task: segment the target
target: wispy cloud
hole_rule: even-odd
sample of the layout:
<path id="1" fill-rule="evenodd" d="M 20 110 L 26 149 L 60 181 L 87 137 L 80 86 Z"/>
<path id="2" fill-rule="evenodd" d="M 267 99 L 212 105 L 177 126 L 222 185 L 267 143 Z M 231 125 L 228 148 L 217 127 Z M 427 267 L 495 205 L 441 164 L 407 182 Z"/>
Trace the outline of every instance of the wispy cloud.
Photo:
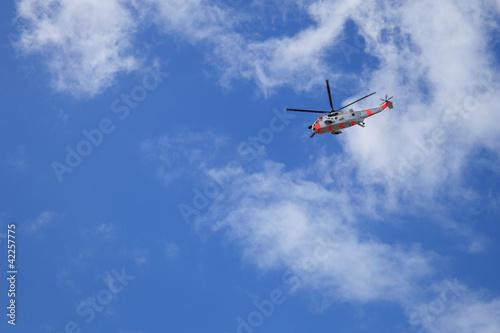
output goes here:
<path id="1" fill-rule="evenodd" d="M 410 307 L 409 315 L 410 325 L 419 332 L 425 332 L 434 333 L 441 332 L 445 333 L 458 332 L 458 333 L 473 332 L 485 333 L 496 332 L 500 329 L 500 298 L 491 296 L 487 291 L 473 290 L 463 283 L 455 279 L 456 280 L 445 280 L 444 282 L 434 286 L 435 296 L 427 302 L 422 302 L 415 304 Z"/>
<path id="2" fill-rule="evenodd" d="M 86 247 L 84 248 L 76 249 L 75 252 L 76 254 L 71 253 L 69 256 L 69 263 L 80 270 L 85 270 L 92 266 L 94 261 L 95 256 L 98 255 L 98 250 L 94 248 Z"/>
<path id="3" fill-rule="evenodd" d="M 187 136 L 183 134 L 173 135 L 165 135 L 155 139 L 150 139 L 144 140 L 141 144 L 141 149 L 145 158 L 154 162 L 157 166 L 157 171 L 158 175 L 165 185 L 180 177 L 197 175 L 209 165 L 214 162 L 226 145 L 228 141 L 226 137 L 207 131 L 204 132 L 191 134 Z"/>
<path id="4" fill-rule="evenodd" d="M 113 224 L 107 223 L 102 223 L 95 229 L 96 234 L 104 238 L 109 240 L 114 238 L 117 232 L 117 226 Z"/>
<path id="5" fill-rule="evenodd" d="M 378 299 L 400 300 L 412 294 L 414 285 L 422 278 L 431 275 L 434 255 L 412 245 L 406 246 L 381 242 L 372 234 L 362 233 L 358 220 L 366 218 L 359 208 L 357 200 L 340 191 L 331 191 L 304 175 L 303 171 L 285 172 L 282 165 L 267 163 L 264 170 L 258 173 L 240 175 L 230 186 L 223 196 L 219 197 L 212 206 L 209 214 L 202 223 L 207 223 L 216 230 L 226 230 L 231 237 L 242 246 L 245 258 L 261 269 L 265 270 L 278 268 L 299 271 L 308 257 L 313 257 L 318 243 L 331 253 L 307 279 L 307 284 L 314 289 L 322 290 L 335 299 L 363 302 Z M 213 226 L 211 221 L 217 221 Z"/>
<path id="6" fill-rule="evenodd" d="M 28 167 L 28 160 L 26 152 L 26 147 L 22 145 L 17 147 L 17 151 L 14 155 L 9 157 L 8 160 L 9 164 L 17 169 L 27 169 Z"/>
<path id="7" fill-rule="evenodd" d="M 465 1 L 443 1 L 438 4 L 425 2 L 409 3 L 392 10 L 382 7 L 379 11 L 369 6 L 361 12 L 356 20 L 367 39 L 367 49 L 381 60 L 382 66 L 367 76 L 366 86 L 378 91 L 388 92 L 396 96 L 396 111 L 389 115 L 395 126 L 387 126 L 388 122 L 380 117 L 369 120 L 367 128 L 348 137 L 345 147 L 351 159 L 358 167 L 363 180 L 376 184 L 390 184 L 390 189 L 404 195 L 405 191 L 429 196 L 438 195 L 461 180 L 462 172 L 470 155 L 477 146 L 500 151 L 491 142 L 497 142 L 500 132 L 489 126 L 483 127 L 476 126 L 475 119 L 492 116 L 491 112 L 493 104 L 498 103 L 499 87 L 497 77 L 498 70 L 489 64 L 490 54 L 486 46 L 488 22 L 487 8 Z M 457 23 L 466 19 L 466 24 Z"/>
<path id="8" fill-rule="evenodd" d="M 450 219 L 441 217 L 437 221 L 444 231 L 451 234 L 459 239 L 459 243 L 458 248 L 463 251 L 473 254 L 474 253 L 479 253 L 485 251 L 490 244 L 491 246 L 491 242 L 489 238 L 483 235 L 478 234 L 469 226 Z"/>
<path id="9" fill-rule="evenodd" d="M 165 245 L 165 254 L 168 259 L 172 259 L 177 257 L 180 251 L 178 245 L 174 243 L 169 243 L 168 241 Z"/>
<path id="10" fill-rule="evenodd" d="M 62 269 L 57 272 L 56 278 L 57 276 L 57 281 L 59 286 L 67 289 L 74 293 L 81 294 L 82 294 L 82 291 L 76 286 L 74 281 L 71 276 L 70 272 L 66 269 Z"/>
<path id="11" fill-rule="evenodd" d="M 128 72 L 137 68 L 140 62 L 130 49 L 133 35 L 138 25 L 138 20 L 127 1 L 114 0 L 108 1 L 89 0 L 79 1 L 62 0 L 58 1 L 26 0 L 19 0 L 17 4 L 17 20 L 21 34 L 17 45 L 24 53 L 39 53 L 46 57 L 52 78 L 52 84 L 56 90 L 69 92 L 81 96 L 93 96 L 112 84 L 117 74 L 121 72 Z"/>
<path id="12" fill-rule="evenodd" d="M 30 221 L 28 221 L 27 225 L 27 229 L 29 232 L 38 234 L 41 232 L 50 225 L 54 223 L 60 215 L 60 214 L 53 211 L 44 211 L 34 219 Z"/>
<path id="13" fill-rule="evenodd" d="M 320 311 L 336 302 L 351 302 L 355 303 L 382 300 L 391 300 L 408 310 L 409 324 L 421 331 L 432 332 L 494 332 L 500 328 L 499 318 L 500 304 L 497 298 L 486 297 L 481 293 L 470 290 L 461 282 L 456 280 L 445 280 L 444 287 L 432 286 L 431 291 L 437 291 L 437 297 L 427 302 L 421 300 L 430 293 L 425 285 L 441 274 L 439 267 L 443 261 L 438 254 L 423 249 L 421 245 L 384 242 L 366 225 L 376 219 L 383 219 L 389 211 L 383 212 L 382 216 L 373 214 L 363 199 L 367 197 L 361 184 L 359 190 L 352 190 L 352 183 L 330 177 L 340 169 L 333 170 L 329 177 L 324 177 L 314 168 L 285 171 L 284 166 L 271 162 L 265 162 L 261 172 L 243 172 L 228 185 L 223 193 L 215 199 L 209 210 L 208 214 L 198 220 L 199 224 L 218 232 L 225 232 L 241 250 L 245 259 L 262 271 L 277 270 L 294 273 L 286 275 L 289 282 L 301 288 L 306 288 L 320 304 Z M 464 250 L 473 253 L 483 250 L 487 240 L 467 228 L 463 229 L 455 222 L 442 222 L 445 231 L 451 230 L 466 244 Z M 392 208 L 394 212 L 401 212 L 404 207 Z M 318 183 L 318 176 L 324 181 Z M 301 283 L 294 281 L 298 277 Z"/>
<path id="14" fill-rule="evenodd" d="M 51 129 L 51 133 L 57 131 L 64 131 L 68 122 L 69 116 L 65 111 L 59 108 L 57 110 L 57 114 L 55 115 L 56 121 L 55 119 L 54 124 Z"/>
<path id="15" fill-rule="evenodd" d="M 137 266 L 141 266 L 148 262 L 149 256 L 149 250 L 146 248 L 137 246 L 133 246 L 131 247 L 122 247 L 119 252 L 122 257 L 124 257 L 132 259 Z"/>
<path id="16" fill-rule="evenodd" d="M 235 16 L 231 16 L 229 8 L 222 3 L 205 0 L 172 0 L 168 1 L 158 0 L 147 0 L 143 12 L 165 32 L 169 34 L 180 35 L 185 38 L 190 42 L 210 41 L 215 35 L 228 33 L 235 22 Z"/>
<path id="17" fill-rule="evenodd" d="M 479 299 L 476 293 L 470 293 L 462 302 L 458 302 L 451 305 L 450 311 L 440 316 L 433 322 L 428 325 L 428 332 L 433 333 L 465 333 L 469 332 L 488 333 L 498 332 L 500 329 L 500 298 L 496 298 L 491 300 Z"/>

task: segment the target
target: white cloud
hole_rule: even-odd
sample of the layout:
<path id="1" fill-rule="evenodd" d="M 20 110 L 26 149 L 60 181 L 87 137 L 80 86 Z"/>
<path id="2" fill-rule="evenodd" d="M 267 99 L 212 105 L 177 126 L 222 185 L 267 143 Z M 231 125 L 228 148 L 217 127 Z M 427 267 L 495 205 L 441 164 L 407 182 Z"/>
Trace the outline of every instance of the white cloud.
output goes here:
<path id="1" fill-rule="evenodd" d="M 148 249 L 144 249 L 135 247 L 132 250 L 132 255 L 136 264 L 139 266 L 141 266 L 145 263 L 147 262 L 148 258 L 149 251 Z"/>
<path id="2" fill-rule="evenodd" d="M 80 270 L 85 270 L 94 265 L 95 261 L 95 256 L 99 254 L 98 253 L 97 249 L 93 248 L 82 248 L 75 254 L 70 254 L 69 257 L 69 261 L 72 265 Z"/>
<path id="3" fill-rule="evenodd" d="M 364 201 L 367 194 L 362 186 L 357 190 L 353 190 L 352 183 L 332 176 L 345 166 L 340 163 L 326 163 L 334 169 L 321 175 L 322 168 L 297 169 L 293 171 L 286 171 L 283 165 L 266 161 L 262 172 L 248 173 L 242 172 L 228 184 L 221 196 L 217 197 L 205 217 L 198 220 L 198 224 L 229 235 L 231 239 L 241 247 L 245 259 L 263 271 L 276 270 L 293 272 L 286 281 L 313 292 L 314 298 L 322 303 L 320 311 L 334 302 L 350 301 L 355 303 L 382 300 L 395 301 L 404 308 L 409 308 L 409 324 L 417 328 L 423 328 L 428 332 L 495 332 L 500 331 L 498 299 L 489 300 L 479 293 L 470 291 L 459 280 L 446 280 L 443 286 L 432 286 L 438 297 L 427 303 L 419 302 L 427 292 L 424 283 L 431 281 L 438 269 L 439 256 L 414 244 L 389 243 L 379 240 L 366 224 L 373 223 L 373 213 Z M 456 235 L 464 239 L 467 251 L 473 253 L 484 249 L 485 239 L 468 229 L 461 228 L 456 222 L 448 220 L 442 223 L 445 230 L 455 230 Z M 291 282 L 290 276 L 300 277 L 301 283 Z"/>
<path id="4" fill-rule="evenodd" d="M 117 226 L 113 224 L 107 223 L 102 223 L 95 229 L 95 233 L 100 236 L 104 238 L 109 240 L 114 238 L 117 232 Z"/>
<path id="5" fill-rule="evenodd" d="M 316 262 L 314 272 L 305 279 L 308 286 L 324 291 L 336 299 L 363 302 L 377 299 L 400 300 L 412 294 L 414 285 L 423 277 L 431 273 L 433 255 L 424 252 L 415 246 L 403 246 L 381 242 L 374 235 L 361 232 L 362 219 L 367 217 L 360 212 L 358 201 L 341 191 L 331 191 L 304 175 L 303 171 L 285 172 L 282 166 L 272 163 L 267 163 L 264 171 L 260 173 L 239 175 L 221 197 L 217 198 L 204 222 L 218 221 L 213 227 L 217 230 L 224 229 L 236 241 L 242 245 L 245 258 L 261 269 L 266 270 L 279 268 L 292 270 L 297 273 L 306 269 L 309 261 Z M 315 254 L 319 247 L 325 251 L 330 249 L 330 253 L 320 261 Z"/>
<path id="6" fill-rule="evenodd" d="M 177 244 L 167 242 L 165 245 L 165 254 L 168 259 L 172 259 L 177 257 L 179 253 L 179 248 Z"/>
<path id="7" fill-rule="evenodd" d="M 141 247 L 137 246 L 132 246 L 134 247 L 122 247 L 120 250 L 120 255 L 124 257 L 133 259 L 136 265 L 140 267 L 141 266 L 145 264 L 148 260 L 149 254 L 149 250 L 146 248 Z"/>
<path id="8" fill-rule="evenodd" d="M 442 227 L 445 232 L 450 233 L 455 236 L 459 238 L 459 249 L 468 253 L 479 253 L 484 251 L 490 245 L 491 241 L 485 236 L 477 234 L 471 227 L 443 217 L 438 217 L 438 222 Z"/>
<path id="9" fill-rule="evenodd" d="M 22 145 L 17 147 L 17 150 L 14 156 L 9 157 L 8 160 L 9 164 L 17 169 L 21 169 L 21 170 L 29 168 L 28 167 L 28 160 L 26 152 L 26 147 Z"/>
<path id="10" fill-rule="evenodd" d="M 82 294 L 82 291 L 76 286 L 74 281 L 71 277 L 71 274 L 65 269 L 60 269 L 57 273 L 56 277 L 57 277 L 58 286 L 65 288 L 75 293 Z"/>
<path id="11" fill-rule="evenodd" d="M 478 300 L 472 294 L 466 301 L 453 304 L 449 312 L 441 316 L 433 323 L 429 325 L 429 333 L 465 333 L 471 332 L 484 333 L 493 333 L 500 332 L 500 299 L 498 298 L 491 300 Z"/>
<path id="12" fill-rule="evenodd" d="M 59 91 L 65 91 L 84 96 L 93 96 L 112 84 L 118 73 L 123 72 L 128 72 L 138 67 L 139 61 L 131 51 L 131 41 L 138 25 L 137 20 L 126 1 L 118 0 L 103 1 L 95 0 L 83 0 L 79 1 L 63 0 L 18 0 L 17 5 L 17 13 L 20 24 L 21 34 L 17 46 L 26 53 L 34 53 L 38 52 L 46 56 L 51 75 L 54 88 Z"/>
<path id="13" fill-rule="evenodd" d="M 63 110 L 59 108 L 56 112 L 58 113 L 55 115 L 56 121 L 55 119 L 54 124 L 51 129 L 51 133 L 55 131 L 64 131 L 66 128 L 68 122 L 69 116 L 70 115 Z"/>
<path id="14" fill-rule="evenodd" d="M 147 0 L 146 5 L 143 9 L 165 32 L 170 33 L 178 34 L 192 42 L 196 42 L 204 40 L 210 40 L 220 33 L 227 33 L 234 19 L 228 15 L 228 11 L 216 4 L 207 0 L 171 0 L 167 1 L 161 0 Z"/>
<path id="15" fill-rule="evenodd" d="M 28 221 L 27 226 L 27 230 L 32 233 L 39 233 L 48 226 L 54 223 L 60 215 L 60 214 L 57 213 L 52 211 L 44 211 L 34 219 L 30 221 Z"/>
<path id="16" fill-rule="evenodd" d="M 141 149 L 146 159 L 153 161 L 157 166 L 157 174 L 166 186 L 172 181 L 180 177 L 198 175 L 209 165 L 214 162 L 215 158 L 221 154 L 228 141 L 224 136 L 218 135 L 208 131 L 198 133 L 191 133 L 187 135 L 183 133 L 176 135 L 165 135 L 156 139 L 146 139 L 141 142 Z"/>
<path id="17" fill-rule="evenodd" d="M 367 37 L 368 49 L 382 61 L 382 67 L 367 76 L 369 87 L 396 95 L 395 106 L 390 115 L 379 116 L 369 120 L 367 128 L 347 137 L 346 148 L 355 165 L 362 166 L 360 173 L 364 180 L 373 183 L 387 184 L 399 179 L 392 188 L 396 191 L 408 190 L 432 196 L 447 184 L 460 181 L 460 176 L 469 156 L 475 147 L 479 146 L 500 151 L 494 142 L 498 141 L 500 131 L 488 124 L 479 125 L 476 120 L 493 117 L 492 106 L 500 101 L 497 93 L 499 86 L 495 77 L 498 71 L 489 65 L 489 54 L 486 47 L 488 18 L 480 4 L 462 1 L 442 1 L 438 3 L 426 1 L 409 3 L 394 11 L 386 11 L 382 21 L 376 11 L 371 14 L 377 18 L 368 16 L 369 7 L 356 18 Z M 429 96 L 421 94 L 421 85 L 429 87 Z M 388 28 L 390 32 L 387 42 L 382 41 L 382 36 Z M 401 45 L 398 41 L 405 38 L 409 41 Z M 400 28 L 399 32 L 392 32 L 394 26 Z M 364 28 L 367 20 L 369 29 Z"/>
<path id="18" fill-rule="evenodd" d="M 446 333 L 450 332 L 459 333 L 471 332 L 486 333 L 500 332 L 500 298 L 491 298 L 486 291 L 475 291 L 470 289 L 464 284 L 456 280 L 447 280 L 439 286 L 435 286 L 436 296 L 431 301 L 414 306 L 409 315 L 410 324 L 416 329 L 421 332 L 423 331 L 431 333 Z"/>

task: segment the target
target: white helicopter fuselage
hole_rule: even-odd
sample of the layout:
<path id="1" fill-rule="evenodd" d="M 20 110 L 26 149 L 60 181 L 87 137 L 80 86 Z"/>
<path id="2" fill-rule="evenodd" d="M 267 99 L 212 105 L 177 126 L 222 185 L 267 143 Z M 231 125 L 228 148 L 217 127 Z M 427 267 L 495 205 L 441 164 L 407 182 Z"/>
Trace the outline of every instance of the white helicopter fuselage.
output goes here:
<path id="1" fill-rule="evenodd" d="M 328 80 L 326 80 L 326 84 L 331 111 L 323 111 L 304 109 L 287 108 L 286 110 L 289 111 L 315 113 L 328 114 L 328 115 L 320 117 L 311 125 L 308 128 L 313 132 L 310 138 L 312 138 L 317 134 L 331 133 L 332 134 L 340 134 L 342 129 L 348 128 L 356 125 L 365 126 L 364 119 L 382 111 L 386 108 L 393 108 L 392 102 L 390 101 L 393 97 L 388 98 L 387 95 L 382 99 L 383 103 L 381 107 L 359 111 L 354 111 L 350 108 L 347 112 L 341 111 L 344 109 L 366 98 L 375 94 L 376 92 L 367 95 L 336 110 L 334 108 L 331 96 L 331 93 Z"/>
<path id="2" fill-rule="evenodd" d="M 345 112 L 340 111 L 324 116 L 318 118 L 310 128 L 314 134 L 326 134 L 324 133 L 338 134 L 342 133 L 342 129 L 345 129 L 357 125 L 364 127 L 364 120 L 373 115 L 381 112 L 388 107 L 392 110 L 392 102 L 388 102 L 378 108 L 369 109 L 360 111 L 354 111 L 351 109 Z"/>

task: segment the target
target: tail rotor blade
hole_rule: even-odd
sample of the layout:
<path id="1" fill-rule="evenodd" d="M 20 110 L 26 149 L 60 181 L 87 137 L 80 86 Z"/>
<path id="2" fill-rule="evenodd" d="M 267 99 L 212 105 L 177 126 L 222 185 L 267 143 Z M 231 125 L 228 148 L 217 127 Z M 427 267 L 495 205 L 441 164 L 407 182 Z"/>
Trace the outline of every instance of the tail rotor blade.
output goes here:
<path id="1" fill-rule="evenodd" d="M 381 98 L 380 100 L 385 102 L 391 99 L 392 98 L 391 96 L 388 100 L 387 95 L 386 93 L 385 98 Z"/>
<path id="2" fill-rule="evenodd" d="M 388 98 L 387 99 L 387 95 L 386 94 L 385 99 L 380 99 L 382 102 L 381 106 L 385 104 L 386 104 L 393 103 L 389 101 L 394 97 L 392 96 Z"/>

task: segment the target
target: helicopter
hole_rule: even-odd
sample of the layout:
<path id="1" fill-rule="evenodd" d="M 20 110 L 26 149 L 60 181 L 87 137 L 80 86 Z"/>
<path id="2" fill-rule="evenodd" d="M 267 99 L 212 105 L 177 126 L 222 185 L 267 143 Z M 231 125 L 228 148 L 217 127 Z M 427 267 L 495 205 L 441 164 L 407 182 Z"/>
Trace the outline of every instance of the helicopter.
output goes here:
<path id="1" fill-rule="evenodd" d="M 387 98 L 387 94 L 384 99 L 379 99 L 383 102 L 380 107 L 358 111 L 353 111 L 353 109 L 349 109 L 345 112 L 341 111 L 347 107 L 377 93 L 374 92 L 351 103 L 344 106 L 339 109 L 335 110 L 333 106 L 328 79 L 326 82 L 331 111 L 303 110 L 305 109 L 286 109 L 287 111 L 291 111 L 315 113 L 324 113 L 329 115 L 319 117 L 312 125 L 308 127 L 313 133 L 310 138 L 317 134 L 331 133 L 333 135 L 337 135 L 342 133 L 341 129 L 345 129 L 357 125 L 365 127 L 364 120 L 369 117 L 382 111 L 387 108 L 393 109 L 393 104 L 390 100 L 394 97 Z"/>

